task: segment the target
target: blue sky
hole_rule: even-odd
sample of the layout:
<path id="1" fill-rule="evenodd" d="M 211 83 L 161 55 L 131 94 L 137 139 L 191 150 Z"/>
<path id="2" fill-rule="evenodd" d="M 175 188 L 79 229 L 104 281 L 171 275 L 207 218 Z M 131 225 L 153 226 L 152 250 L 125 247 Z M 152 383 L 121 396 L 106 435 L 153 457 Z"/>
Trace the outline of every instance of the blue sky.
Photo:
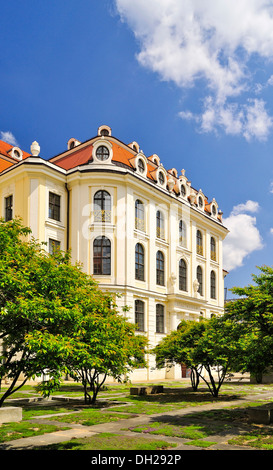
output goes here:
<path id="1" fill-rule="evenodd" d="M 126 143 L 136 140 L 147 157 L 156 152 L 167 169 L 174 167 L 180 172 L 184 167 L 187 176 L 197 190 L 201 188 L 209 200 L 215 198 L 224 214 L 224 222 L 230 230 L 224 249 L 225 268 L 230 272 L 226 279 L 226 288 L 251 283 L 251 273 L 257 273 L 256 265 L 273 265 L 273 163 L 273 1 L 261 0 L 151 0 L 65 0 L 29 1 L 10 0 L 1 5 L 0 54 L 0 138 L 16 143 L 24 150 L 29 151 L 32 142 L 37 139 L 41 148 L 41 156 L 47 159 L 63 151 L 71 137 L 84 141 L 96 135 L 99 125 L 106 124 L 112 128 L 112 134 Z"/>

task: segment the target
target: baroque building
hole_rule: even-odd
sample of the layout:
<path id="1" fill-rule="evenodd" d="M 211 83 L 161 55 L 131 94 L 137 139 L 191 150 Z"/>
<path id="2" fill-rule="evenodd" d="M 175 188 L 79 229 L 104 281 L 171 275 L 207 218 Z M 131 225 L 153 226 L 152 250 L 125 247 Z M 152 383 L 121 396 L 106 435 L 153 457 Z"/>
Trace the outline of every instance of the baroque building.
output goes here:
<path id="1" fill-rule="evenodd" d="M 39 143 L 33 142 L 30 153 L 0 140 L 0 189 L 1 199 L 0 216 L 7 220 L 19 215 L 25 225 L 31 228 L 33 236 L 41 242 L 46 242 L 49 253 L 56 245 L 62 250 L 71 249 L 72 262 L 81 261 L 84 270 L 98 281 L 101 289 L 120 294 L 116 300 L 120 313 L 125 305 L 130 309 L 126 314 L 137 326 L 138 331 L 148 336 L 149 346 L 154 346 L 168 333 L 176 328 L 182 319 L 199 321 L 200 317 L 209 318 L 213 315 L 222 315 L 224 308 L 224 278 L 226 274 L 223 267 L 222 243 L 228 231 L 222 224 L 222 214 L 215 199 L 208 199 L 202 191 L 193 188 L 183 169 L 180 176 L 175 168 L 165 169 L 158 155 L 145 156 L 137 142 L 126 144 L 113 136 L 111 128 L 105 125 L 99 128 L 96 136 L 82 143 L 72 137 L 68 142 L 65 151 L 47 160 L 41 157 Z M 155 369 L 154 357 L 150 355 L 148 368 L 134 370 L 131 380 L 148 380 L 181 377 L 181 368 L 177 366 L 170 371 Z"/>

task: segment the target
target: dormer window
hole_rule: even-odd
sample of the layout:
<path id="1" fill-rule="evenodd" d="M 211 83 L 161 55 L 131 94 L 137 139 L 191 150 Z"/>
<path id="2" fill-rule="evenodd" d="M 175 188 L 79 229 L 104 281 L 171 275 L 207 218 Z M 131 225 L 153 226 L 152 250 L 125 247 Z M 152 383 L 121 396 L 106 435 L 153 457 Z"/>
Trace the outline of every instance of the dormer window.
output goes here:
<path id="1" fill-rule="evenodd" d="M 96 156 L 98 160 L 103 161 L 104 161 L 108 159 L 110 155 L 109 150 L 106 146 L 105 146 L 102 145 L 98 147 L 96 151 Z"/>
<path id="2" fill-rule="evenodd" d="M 22 150 L 18 147 L 13 147 L 10 152 L 11 157 L 15 158 L 17 160 L 22 160 L 23 156 L 23 154 Z"/>
<path id="3" fill-rule="evenodd" d="M 201 208 L 202 210 L 203 206 L 203 200 L 201 196 L 199 196 L 198 200 L 198 204 L 199 208 Z"/>
<path id="4" fill-rule="evenodd" d="M 98 135 L 103 136 L 111 136 L 111 129 L 110 127 L 106 125 L 103 125 L 98 128 Z"/>
<path id="5" fill-rule="evenodd" d="M 160 184 L 161 185 L 163 186 L 165 182 L 165 178 L 164 175 L 162 171 L 160 171 L 158 176 L 158 180 Z"/>
<path id="6" fill-rule="evenodd" d="M 186 190 L 185 185 L 182 184 L 181 187 L 181 194 L 184 198 L 186 195 Z"/>
<path id="7" fill-rule="evenodd" d="M 143 160 L 141 159 L 139 159 L 138 162 L 138 171 L 143 174 L 145 171 L 145 165 Z"/>

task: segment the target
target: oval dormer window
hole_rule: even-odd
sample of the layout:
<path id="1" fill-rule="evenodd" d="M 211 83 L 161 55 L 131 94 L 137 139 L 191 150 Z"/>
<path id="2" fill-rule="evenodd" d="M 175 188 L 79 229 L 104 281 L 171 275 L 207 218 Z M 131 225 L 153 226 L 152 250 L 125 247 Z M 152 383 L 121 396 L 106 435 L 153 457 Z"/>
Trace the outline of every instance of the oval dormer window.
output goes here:
<path id="1" fill-rule="evenodd" d="M 165 180 L 164 175 L 162 172 L 159 172 L 158 180 L 159 180 L 160 185 L 164 185 Z"/>
<path id="2" fill-rule="evenodd" d="M 97 148 L 96 155 L 97 159 L 101 161 L 104 161 L 108 159 L 110 155 L 109 150 L 106 146 L 100 146 Z"/>
<path id="3" fill-rule="evenodd" d="M 138 162 L 138 170 L 140 173 L 144 173 L 145 169 L 145 165 L 142 159 L 139 159 Z"/>

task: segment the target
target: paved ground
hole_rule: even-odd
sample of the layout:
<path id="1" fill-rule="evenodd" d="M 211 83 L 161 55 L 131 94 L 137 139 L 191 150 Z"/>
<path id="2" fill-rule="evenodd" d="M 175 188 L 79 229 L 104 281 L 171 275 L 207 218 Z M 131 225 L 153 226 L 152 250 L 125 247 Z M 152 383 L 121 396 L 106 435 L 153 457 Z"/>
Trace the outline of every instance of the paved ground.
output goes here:
<path id="1" fill-rule="evenodd" d="M 235 401 L 230 401 L 199 406 L 177 410 L 170 412 L 164 412 L 163 414 L 143 415 L 128 419 L 124 419 L 116 422 L 95 425 L 90 427 L 82 425 L 62 423 L 62 426 L 69 426 L 73 428 L 66 430 L 60 430 L 60 431 L 33 437 L 20 439 L 0 444 L 0 451 L 7 450 L 30 450 L 34 447 L 63 442 L 75 438 L 81 438 L 104 432 L 111 432 L 125 435 L 132 436 L 133 432 L 123 430 L 134 426 L 149 423 L 162 418 L 166 419 L 173 416 L 177 417 L 191 414 L 194 416 L 202 411 L 214 409 L 221 409 L 232 406 L 240 406 L 247 401 L 256 401 L 260 398 L 263 399 L 272 398 L 272 393 L 263 393 L 260 395 L 255 395 Z M 257 449 L 248 447 L 232 446 L 228 444 L 228 440 L 240 433 L 242 429 L 246 430 L 245 427 L 241 429 L 237 425 L 227 434 L 225 433 L 208 437 L 207 441 L 218 442 L 207 450 L 226 450 L 230 451 L 237 450 L 241 450 L 248 451 Z M 144 436 L 149 439 L 157 439 L 161 438 L 169 442 L 176 443 L 177 447 L 172 450 L 183 451 L 187 451 L 194 450 L 199 451 L 205 449 L 189 445 L 184 444 L 190 440 L 179 438 L 147 434 L 141 434 L 142 438 Z M 32 422 L 55 423 L 53 418 L 47 418 L 40 416 L 32 420 Z M 139 432 L 134 435 L 139 436 Z"/>

